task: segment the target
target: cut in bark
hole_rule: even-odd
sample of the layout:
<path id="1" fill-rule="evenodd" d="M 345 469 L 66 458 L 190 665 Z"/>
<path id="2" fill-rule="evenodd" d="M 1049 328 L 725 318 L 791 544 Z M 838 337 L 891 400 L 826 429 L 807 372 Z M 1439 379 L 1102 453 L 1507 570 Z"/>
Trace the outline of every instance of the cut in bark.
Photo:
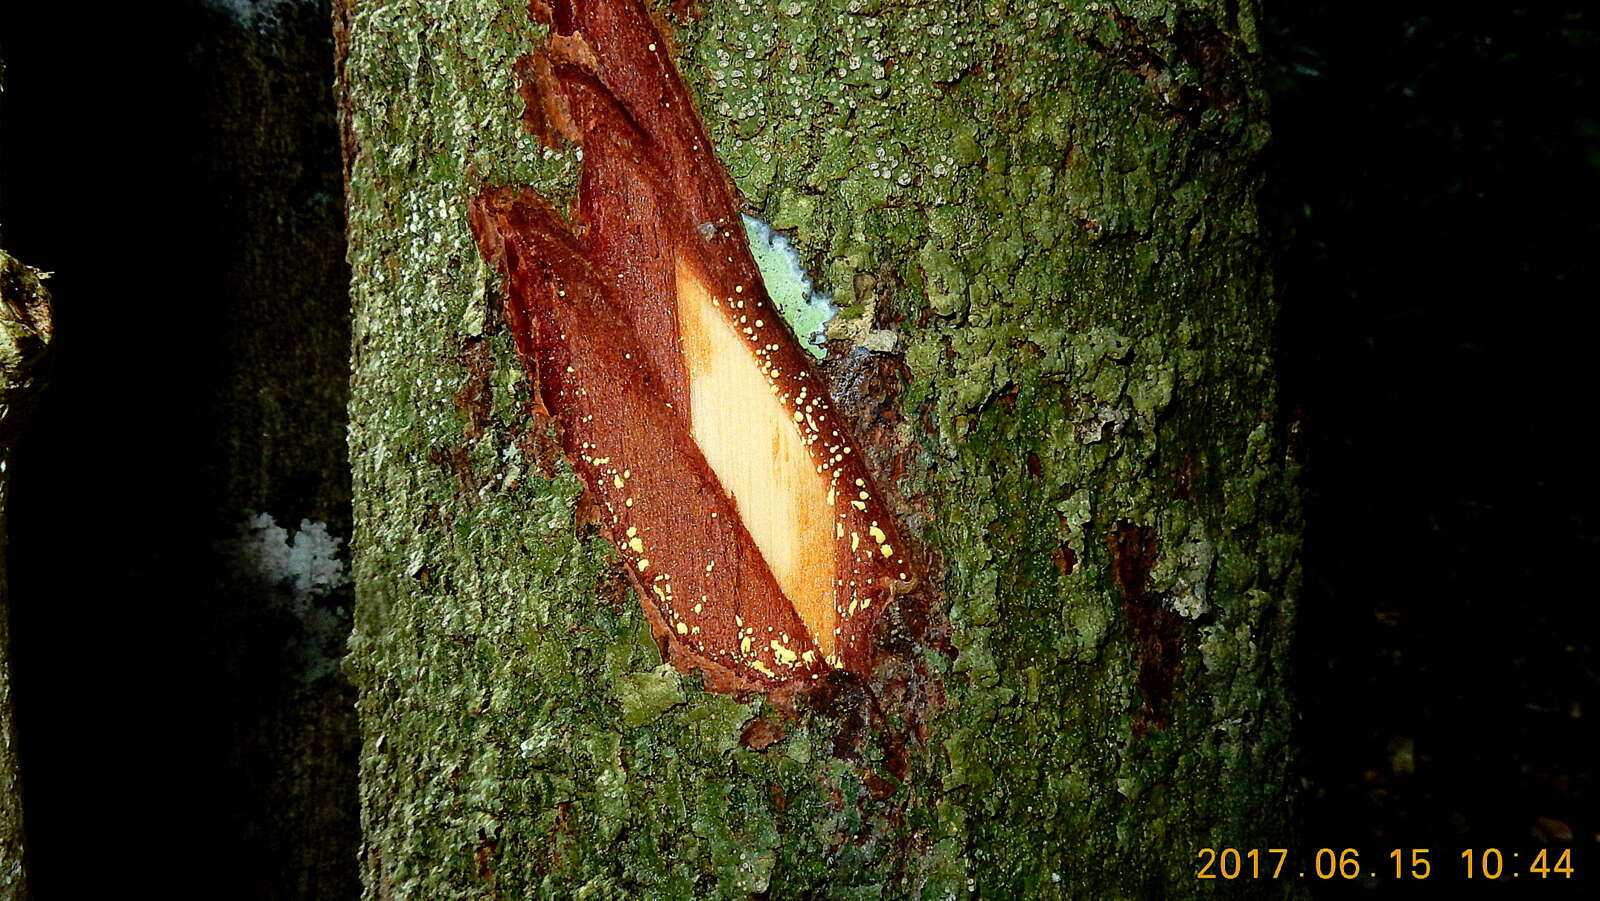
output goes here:
<path id="1" fill-rule="evenodd" d="M 716 689 L 769 688 L 816 680 L 831 668 L 863 673 L 870 667 L 872 624 L 913 581 L 907 549 L 819 375 L 769 298 L 745 240 L 732 190 L 669 55 L 667 40 L 637 2 L 562 1 L 553 6 L 554 35 L 540 54 L 517 68 L 535 80 L 524 88 L 532 132 L 576 139 L 586 154 L 573 222 L 568 224 L 530 192 L 487 189 L 473 206 L 473 228 L 483 252 L 506 276 L 506 314 L 532 383 L 559 424 L 563 449 L 602 508 L 606 532 L 622 551 L 659 639 L 680 668 L 704 670 Z"/>
<path id="2" fill-rule="evenodd" d="M 1269 358 L 1273 312 L 1255 210 L 1265 110 L 1252 3 L 1156 0 L 1139 8 L 1066 0 L 1020 6 L 962 0 L 568 4 L 531 26 L 523 0 L 347 3 L 346 111 L 355 330 L 350 433 L 356 496 L 357 629 L 349 669 L 361 689 L 364 874 L 369 897 L 912 898 L 1198 897 L 1195 848 L 1294 847 L 1287 829 L 1289 707 L 1284 673 L 1295 586 L 1296 510 Z M 739 625 L 715 634 L 641 582 L 636 603 L 616 558 L 650 560 L 637 577 L 662 573 L 671 545 L 675 597 L 711 545 L 731 588 L 770 599 L 775 630 L 816 632 L 783 584 L 805 586 L 816 528 L 774 516 L 797 550 L 787 564 L 769 550 L 727 458 L 774 419 L 740 400 L 743 421 L 696 421 L 696 375 L 722 399 L 770 389 L 752 349 L 754 276 L 729 229 L 742 209 L 783 234 L 838 312 L 816 374 L 831 415 L 846 423 L 899 532 L 884 543 L 914 547 L 916 591 L 872 607 L 849 673 L 781 684 L 743 663 L 709 679 L 719 692 L 694 675 Z M 652 522 L 611 519 L 661 471 Z M 670 42 L 649 23 L 640 8 L 673 23 Z M 1285 885 L 1261 881 L 1239 891 L 1272 896 Z M 772 362 L 784 375 L 811 371 L 786 358 Z M 809 491 L 798 473 L 783 497 Z"/>

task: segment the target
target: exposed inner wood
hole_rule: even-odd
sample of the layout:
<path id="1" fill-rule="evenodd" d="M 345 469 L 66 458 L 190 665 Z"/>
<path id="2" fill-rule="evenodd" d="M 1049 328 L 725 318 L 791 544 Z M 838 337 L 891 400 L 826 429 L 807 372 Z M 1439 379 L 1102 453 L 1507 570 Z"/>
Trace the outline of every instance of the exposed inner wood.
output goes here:
<path id="1" fill-rule="evenodd" d="M 473 227 L 484 256 L 506 275 L 506 316 L 531 383 L 556 423 L 562 450 L 600 506 L 602 524 L 628 568 L 662 653 L 682 671 L 700 670 L 713 691 L 771 690 L 817 682 L 832 668 L 864 675 L 875 666 L 874 624 L 895 598 L 918 580 L 895 523 L 810 356 L 785 327 L 738 227 L 739 202 L 672 61 L 669 43 L 638 0 L 574 0 L 529 8 L 553 33 L 547 45 L 518 66 L 532 131 L 553 143 L 563 137 L 584 145 L 577 201 L 563 214 L 530 189 L 486 188 L 473 203 Z"/>
<path id="2" fill-rule="evenodd" d="M 782 329 L 782 325 L 744 316 L 743 324 L 751 336 L 740 336 L 719 304 L 740 304 L 738 298 L 716 298 L 691 268 L 679 257 L 676 268 L 679 328 L 688 378 L 692 437 L 730 498 L 773 575 L 825 658 L 834 657 L 839 619 L 834 590 L 835 538 L 829 479 L 813 463 L 799 424 L 779 399 L 773 384 L 752 352 L 750 337 Z"/>

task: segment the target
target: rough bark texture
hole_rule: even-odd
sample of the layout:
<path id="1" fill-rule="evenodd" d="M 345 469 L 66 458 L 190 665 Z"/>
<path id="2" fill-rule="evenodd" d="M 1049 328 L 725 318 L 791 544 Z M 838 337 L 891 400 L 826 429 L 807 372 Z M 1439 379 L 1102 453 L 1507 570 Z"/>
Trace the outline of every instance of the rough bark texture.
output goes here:
<path id="1" fill-rule="evenodd" d="M 43 385 L 48 348 L 54 331 L 48 293 L 43 286 L 43 275 L 0 250 L 0 901 L 15 901 L 29 896 L 25 866 L 21 775 L 17 757 L 10 656 L 10 616 L 6 572 L 6 514 L 12 450 L 23 424 Z"/>
<path id="2" fill-rule="evenodd" d="M 1257 157 L 1266 138 L 1253 4 L 1232 2 L 1048 3 L 709 0 L 672 9 L 677 54 L 720 154 L 754 211 L 788 232 L 841 309 L 826 368 L 908 533 L 924 547 L 936 593 L 927 625 L 881 636 L 905 642 L 904 658 L 869 681 L 880 706 L 849 690 L 790 712 L 706 691 L 661 662 L 635 599 L 620 587 L 613 549 L 575 514 L 578 486 L 536 416 L 498 311 L 498 279 L 473 249 L 467 205 L 482 183 L 535 185 L 551 198 L 572 190 L 574 153 L 544 150 L 521 130 L 512 63 L 543 36 L 514 0 L 351 2 L 340 9 L 356 359 L 350 417 L 356 512 L 357 625 L 349 667 L 361 690 L 364 872 L 368 897 L 1096 897 L 1194 894 L 1197 847 L 1288 847 L 1286 650 L 1296 575 L 1297 513 L 1269 360 L 1273 310 L 1256 226 Z"/>

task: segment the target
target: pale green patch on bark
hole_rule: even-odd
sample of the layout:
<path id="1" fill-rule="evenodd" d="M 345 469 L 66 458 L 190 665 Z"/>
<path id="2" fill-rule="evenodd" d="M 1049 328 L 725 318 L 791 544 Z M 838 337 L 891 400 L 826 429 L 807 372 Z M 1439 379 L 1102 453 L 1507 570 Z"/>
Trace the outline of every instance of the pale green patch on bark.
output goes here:
<path id="1" fill-rule="evenodd" d="M 743 219 L 746 237 L 768 295 L 805 349 L 819 359 L 825 358 L 826 327 L 837 311 L 827 296 L 816 292 L 791 243 L 786 237 L 773 231 L 769 224 L 746 214 Z"/>
<path id="2" fill-rule="evenodd" d="M 743 747 L 738 736 L 765 705 L 708 694 L 662 668 L 634 598 L 617 594 L 610 545 L 572 523 L 577 484 L 564 464 L 547 480 L 514 439 L 531 426 L 522 379 L 495 306 L 497 281 L 475 254 L 466 209 L 480 183 L 529 184 L 558 199 L 574 185 L 573 151 L 547 151 L 519 130 L 511 64 L 539 36 L 513 1 L 354 3 L 346 85 L 357 149 L 349 187 L 357 337 L 351 437 L 356 482 L 358 621 L 350 670 L 361 685 L 366 881 L 371 897 L 575 896 L 1068 897 L 1194 894 L 1193 853 L 1201 846 L 1286 846 L 1288 717 L 1284 667 L 1295 583 L 1296 503 L 1275 417 L 1270 350 L 1272 307 L 1257 230 L 1255 157 L 1266 139 L 1251 5 L 1218 2 L 1056 3 L 708 0 L 675 40 L 718 151 L 758 215 L 787 230 L 845 316 L 894 334 L 909 376 L 899 402 L 905 525 L 934 554 L 937 593 L 958 656 L 924 652 L 945 699 L 903 785 L 878 799 L 863 774 L 884 773 L 875 737 L 860 762 L 834 756 L 838 719 L 810 712 L 762 752 Z M 1150 529 L 1157 547 L 1143 602 L 1173 612 L 1180 649 L 1170 705 L 1152 715 L 1107 539 L 1119 522 Z M 471 410 L 456 401 L 473 341 L 492 348 L 494 399 L 481 438 L 464 437 Z"/>

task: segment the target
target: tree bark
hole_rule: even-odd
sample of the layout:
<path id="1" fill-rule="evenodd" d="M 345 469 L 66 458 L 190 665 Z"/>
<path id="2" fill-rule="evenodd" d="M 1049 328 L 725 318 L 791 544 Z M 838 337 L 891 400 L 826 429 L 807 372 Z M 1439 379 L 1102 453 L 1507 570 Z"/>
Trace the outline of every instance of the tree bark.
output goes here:
<path id="1" fill-rule="evenodd" d="M 207 128 L 197 152 L 209 201 L 218 217 L 216 292 L 226 314 L 215 378 L 212 485 L 217 523 L 233 535 L 221 544 L 220 631 L 235 687 L 227 768 L 238 851 L 230 893 L 263 899 L 346 898 L 355 894 L 359 828 L 355 792 L 355 690 L 339 667 L 353 614 L 343 542 L 350 534 L 349 467 L 344 439 L 350 316 L 342 251 L 338 133 L 332 90 L 332 48 L 327 2 L 210 3 L 189 64 L 204 77 L 202 101 Z"/>
<path id="2" fill-rule="evenodd" d="M 53 320 L 48 292 L 43 285 L 43 275 L 0 250 L 0 900 L 19 901 L 29 896 L 25 855 L 21 778 L 18 762 L 11 670 L 10 612 L 6 571 L 6 516 L 12 449 L 45 381 L 48 349 L 53 336 Z"/>
<path id="3" fill-rule="evenodd" d="M 878 635 L 893 651 L 865 682 L 784 705 L 708 692 L 663 661 L 611 546 L 585 521 L 578 485 L 534 406 L 499 311 L 500 280 L 474 249 L 467 206 L 483 184 L 532 185 L 559 207 L 574 187 L 577 156 L 521 133 L 513 63 L 544 37 L 518 1 L 346 1 L 337 5 L 355 323 L 350 435 L 355 497 L 356 627 L 348 669 L 360 688 L 365 889 L 368 897 L 1169 897 L 1199 894 L 1194 855 L 1200 847 L 1289 847 L 1287 653 L 1297 575 L 1298 513 L 1286 427 L 1275 407 L 1271 341 L 1274 312 L 1255 210 L 1266 129 L 1254 4 L 1174 0 L 1132 4 L 726 0 L 666 6 L 679 68 L 750 211 L 788 233 L 837 307 L 825 371 L 907 536 L 919 547 L 932 583 Z"/>

